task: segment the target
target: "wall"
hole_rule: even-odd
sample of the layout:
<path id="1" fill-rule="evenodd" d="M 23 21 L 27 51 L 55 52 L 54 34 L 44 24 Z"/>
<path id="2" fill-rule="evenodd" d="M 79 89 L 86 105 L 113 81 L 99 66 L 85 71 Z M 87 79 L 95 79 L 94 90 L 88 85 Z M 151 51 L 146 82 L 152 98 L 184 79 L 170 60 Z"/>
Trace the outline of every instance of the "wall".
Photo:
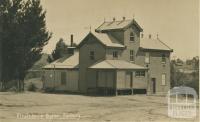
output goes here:
<path id="1" fill-rule="evenodd" d="M 118 52 L 118 58 L 116 59 L 123 60 L 122 54 L 123 50 L 124 49 L 114 48 L 107 48 L 106 51 L 106 59 L 113 60 L 114 59 L 113 56 L 113 52 L 116 51 Z"/>
<path id="2" fill-rule="evenodd" d="M 126 72 L 129 71 L 127 72 L 132 72 L 132 88 L 137 89 L 147 89 L 147 72 L 144 74 L 146 74 L 145 77 L 135 77 L 135 71 L 137 70 L 117 70 L 117 77 L 116 75 L 117 79 L 117 89 L 121 89 L 130 88 L 127 84 L 126 86 L 125 80 L 126 82 Z"/>
<path id="3" fill-rule="evenodd" d="M 122 59 L 129 61 L 130 61 L 130 50 L 134 50 L 135 54 L 136 57 L 136 54 L 139 48 L 140 42 L 140 34 L 138 30 L 137 30 L 135 26 L 133 26 L 131 27 L 126 30 L 125 29 L 124 36 L 124 44 L 126 47 L 126 48 L 122 53 Z M 135 40 L 134 42 L 130 41 L 130 33 L 133 32 L 134 34 Z"/>
<path id="4" fill-rule="evenodd" d="M 124 44 L 126 47 L 126 49 L 112 48 L 107 48 L 106 51 L 106 59 L 111 59 L 112 61 L 113 57 L 113 51 L 118 51 L 118 59 L 121 60 L 125 60 L 130 61 L 130 50 L 134 50 L 135 54 L 134 56 L 135 58 L 138 51 L 140 43 L 140 33 L 138 29 L 133 25 L 134 26 L 132 26 L 124 31 L 120 31 L 108 32 L 114 37 L 118 40 L 120 41 L 120 43 Z M 133 32 L 134 34 L 135 40 L 134 42 L 130 41 L 130 33 Z"/>
<path id="5" fill-rule="evenodd" d="M 56 90 L 71 91 L 78 91 L 78 87 L 79 73 L 77 69 L 69 70 L 60 70 L 56 69 L 55 72 L 55 81 L 54 78 L 54 70 L 45 70 L 44 72 L 45 80 L 44 87 L 47 88 L 54 88 L 54 86 Z M 62 85 L 61 82 L 61 72 L 65 72 L 66 74 L 67 79 L 66 80 L 66 85 Z"/>
<path id="6" fill-rule="evenodd" d="M 149 84 L 148 93 L 151 94 L 153 89 L 152 90 L 152 85 L 151 78 L 156 78 L 156 94 L 164 94 L 169 90 L 170 86 L 170 52 L 158 51 L 148 51 L 150 54 L 150 64 L 148 64 L 149 69 Z M 136 64 L 147 67 L 146 66 L 147 64 L 145 64 L 145 52 L 147 51 L 140 50 L 137 54 Z M 167 74 L 166 75 L 166 85 L 161 85 L 161 78 L 163 73 Z M 164 65 L 162 62 L 162 57 L 161 57 L 163 53 L 166 54 L 166 62 Z"/>
<path id="7" fill-rule="evenodd" d="M 0 37 L 0 83 L 2 79 L 2 65 L 3 61 L 2 60 L 2 41 Z M 1 24 L 2 24 L 0 19 L 0 34 L 2 32 L 2 28 Z"/>
<path id="8" fill-rule="evenodd" d="M 2 75 L 2 41 L 0 39 L 0 81 L 1 83 Z"/>
<path id="9" fill-rule="evenodd" d="M 80 64 L 79 65 L 80 69 L 80 73 L 79 87 L 80 92 L 85 93 L 86 93 L 88 87 L 91 87 L 95 85 L 96 73 L 94 71 L 90 71 L 89 72 L 88 67 L 100 60 L 104 60 L 105 58 L 105 47 L 100 43 L 99 43 L 93 35 L 88 35 L 85 39 L 87 40 L 84 40 L 84 44 L 80 47 L 79 52 L 80 50 L 79 56 L 79 60 Z M 93 60 L 91 60 L 89 56 L 90 52 L 90 51 L 94 51 L 95 55 L 95 59 Z M 92 83 L 94 84 L 92 86 L 88 86 Z"/>

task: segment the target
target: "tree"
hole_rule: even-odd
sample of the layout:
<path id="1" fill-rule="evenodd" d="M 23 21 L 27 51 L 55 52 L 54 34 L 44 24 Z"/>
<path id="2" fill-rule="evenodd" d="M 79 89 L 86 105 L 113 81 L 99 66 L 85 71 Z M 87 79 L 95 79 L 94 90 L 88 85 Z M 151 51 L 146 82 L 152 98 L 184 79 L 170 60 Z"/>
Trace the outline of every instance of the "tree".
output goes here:
<path id="1" fill-rule="evenodd" d="M 48 32 L 46 28 L 45 17 L 46 11 L 42 11 L 44 10 L 40 4 L 40 0 L 4 0 L 1 4 L 1 10 L 3 25 L 2 23 L 3 28 L 3 32 L 1 34 L 4 36 L 0 37 L 3 41 L 3 60 L 4 64 L 3 71 L 3 81 L 7 82 L 11 80 L 15 80 L 20 81 L 16 84 L 18 84 L 20 90 L 23 89 L 24 79 L 25 76 L 28 69 L 32 67 L 32 66 L 36 61 L 40 59 L 42 50 L 44 46 L 48 43 L 48 41 L 51 37 L 52 34 Z"/>
<path id="2" fill-rule="evenodd" d="M 54 61 L 62 57 L 66 54 L 67 50 L 67 47 L 69 47 L 65 44 L 64 39 L 60 38 L 56 45 L 55 51 L 54 49 L 52 53 L 53 61 Z"/>

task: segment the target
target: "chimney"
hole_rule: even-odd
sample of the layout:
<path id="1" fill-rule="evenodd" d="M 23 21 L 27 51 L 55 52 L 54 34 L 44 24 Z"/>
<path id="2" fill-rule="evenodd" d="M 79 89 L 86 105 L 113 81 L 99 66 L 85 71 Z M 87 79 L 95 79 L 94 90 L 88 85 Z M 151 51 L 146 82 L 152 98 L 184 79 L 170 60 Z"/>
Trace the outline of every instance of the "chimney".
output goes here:
<path id="1" fill-rule="evenodd" d="M 142 39 L 144 35 L 144 34 L 142 32 L 141 37 Z"/>
<path id="2" fill-rule="evenodd" d="M 123 17 L 123 21 L 127 18 Z"/>
<path id="3" fill-rule="evenodd" d="M 113 17 L 113 21 L 115 21 L 115 17 Z"/>
<path id="4" fill-rule="evenodd" d="M 151 39 L 151 34 L 149 34 L 149 39 Z"/>
<path id="5" fill-rule="evenodd" d="M 73 44 L 73 34 L 71 34 L 71 48 Z"/>

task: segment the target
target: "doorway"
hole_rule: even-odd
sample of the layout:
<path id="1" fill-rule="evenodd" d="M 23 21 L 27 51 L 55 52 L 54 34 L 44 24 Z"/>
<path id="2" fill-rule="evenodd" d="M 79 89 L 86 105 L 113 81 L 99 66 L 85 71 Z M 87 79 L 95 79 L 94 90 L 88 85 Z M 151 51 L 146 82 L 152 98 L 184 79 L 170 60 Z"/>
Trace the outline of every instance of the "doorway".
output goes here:
<path id="1" fill-rule="evenodd" d="M 133 80 L 132 72 L 126 72 L 126 79 L 125 84 L 126 88 L 132 88 L 132 78 Z"/>
<path id="2" fill-rule="evenodd" d="M 153 87 L 152 91 L 154 95 L 156 92 L 156 78 L 153 78 L 151 79 L 152 83 L 152 89 Z"/>

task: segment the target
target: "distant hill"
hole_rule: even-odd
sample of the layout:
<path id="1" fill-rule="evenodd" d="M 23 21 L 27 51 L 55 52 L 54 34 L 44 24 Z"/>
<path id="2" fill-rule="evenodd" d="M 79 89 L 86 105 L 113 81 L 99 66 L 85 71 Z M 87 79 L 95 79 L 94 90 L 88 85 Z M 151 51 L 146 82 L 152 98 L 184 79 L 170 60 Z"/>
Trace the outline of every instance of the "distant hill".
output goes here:
<path id="1" fill-rule="evenodd" d="M 48 64 L 49 64 L 47 60 L 49 55 L 50 54 L 43 53 L 45 54 L 42 54 L 41 58 L 36 62 L 35 63 L 28 71 L 28 73 L 26 75 L 25 79 L 27 80 L 28 79 L 37 78 L 41 78 L 43 73 L 42 68 L 43 67 Z"/>

